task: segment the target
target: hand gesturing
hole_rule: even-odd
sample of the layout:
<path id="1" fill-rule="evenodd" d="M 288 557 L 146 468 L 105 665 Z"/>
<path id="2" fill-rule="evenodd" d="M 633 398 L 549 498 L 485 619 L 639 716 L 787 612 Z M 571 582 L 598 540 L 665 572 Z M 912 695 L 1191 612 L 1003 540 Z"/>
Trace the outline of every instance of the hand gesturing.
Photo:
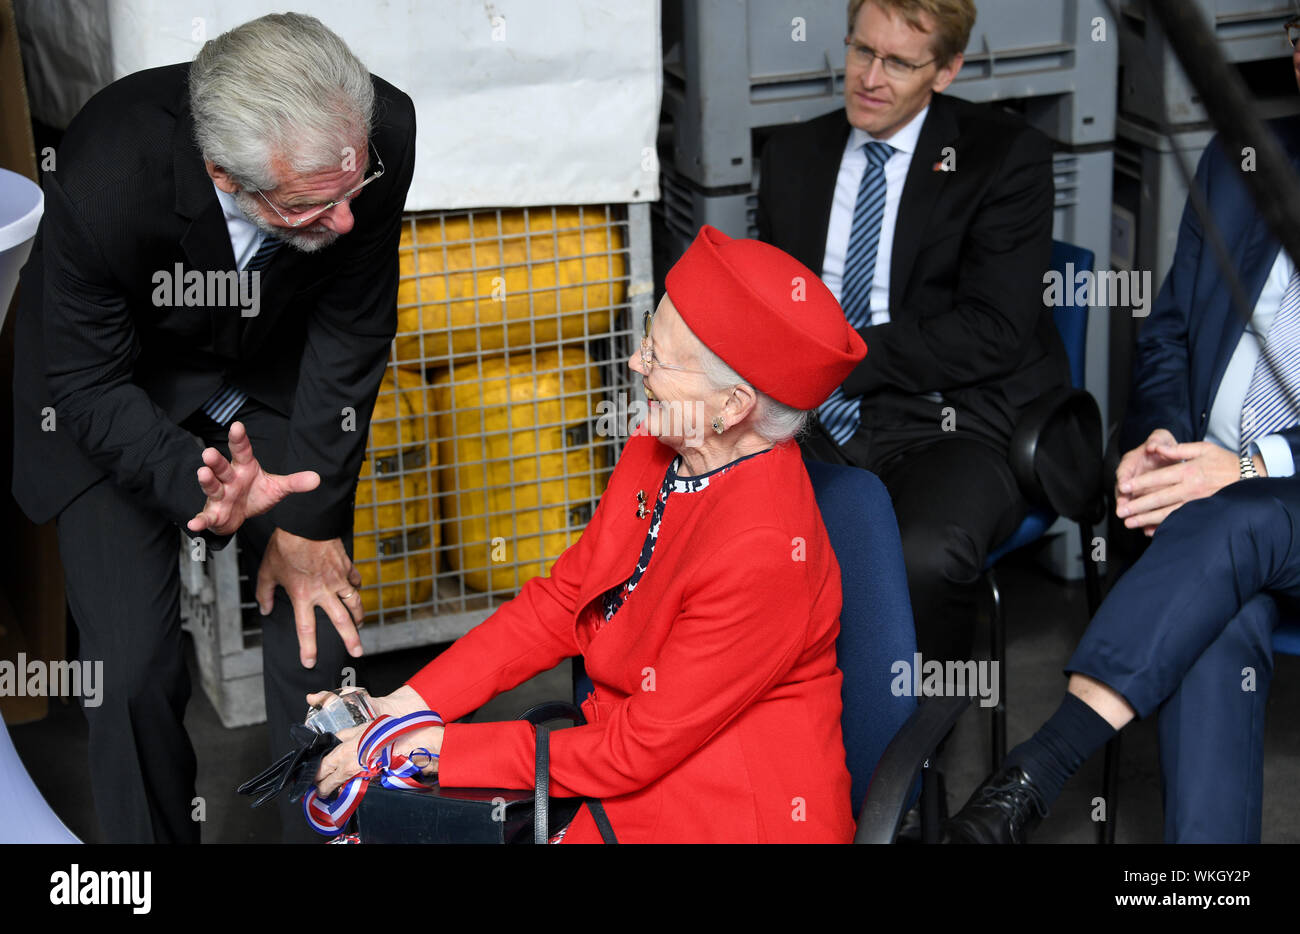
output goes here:
<path id="1" fill-rule="evenodd" d="M 315 471 L 303 471 L 288 475 L 276 475 L 265 472 L 253 455 L 251 443 L 241 422 L 236 421 L 230 425 L 228 440 L 231 458 L 228 462 L 216 448 L 206 448 L 201 455 L 205 465 L 197 470 L 197 479 L 208 499 L 203 510 L 187 523 L 187 528 L 195 533 L 209 530 L 219 535 L 233 534 L 246 519 L 266 512 L 291 493 L 311 491 L 319 485 L 320 477 Z"/>

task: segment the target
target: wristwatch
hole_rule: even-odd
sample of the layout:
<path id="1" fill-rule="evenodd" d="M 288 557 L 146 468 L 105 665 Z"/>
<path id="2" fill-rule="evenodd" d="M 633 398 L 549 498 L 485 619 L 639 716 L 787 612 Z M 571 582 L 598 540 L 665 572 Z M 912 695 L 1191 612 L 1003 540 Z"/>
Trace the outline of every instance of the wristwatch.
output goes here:
<path id="1" fill-rule="evenodd" d="M 1259 475 L 1254 465 L 1252 456 L 1249 453 L 1240 455 L 1240 479 L 1258 478 Z"/>

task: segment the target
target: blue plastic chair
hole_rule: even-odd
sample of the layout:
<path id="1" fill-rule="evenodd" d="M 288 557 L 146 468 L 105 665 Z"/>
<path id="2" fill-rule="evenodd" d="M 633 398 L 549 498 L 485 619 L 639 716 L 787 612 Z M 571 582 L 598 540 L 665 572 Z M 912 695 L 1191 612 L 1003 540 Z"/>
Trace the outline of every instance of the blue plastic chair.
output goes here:
<path id="1" fill-rule="evenodd" d="M 851 805 L 859 820 L 855 842 L 893 842 L 906 811 L 922 788 L 922 842 L 937 842 L 939 817 L 936 786 L 929 779 L 928 759 L 959 715 L 970 706 L 968 698 L 927 698 L 920 702 L 909 693 L 899 697 L 891 689 L 898 660 L 913 664 L 916 641 L 900 535 L 889 494 L 876 475 L 861 469 L 810 461 L 806 465 L 829 538 L 841 569 L 843 603 L 837 649 L 838 663 L 843 675 L 842 733 L 852 782 Z"/>
<path id="2" fill-rule="evenodd" d="M 1076 514 L 1066 516 L 1078 523 L 1085 575 L 1090 619 L 1100 603 L 1100 582 L 1095 563 L 1088 559 L 1091 549 L 1092 526 L 1104 517 L 1103 452 L 1101 442 L 1101 416 L 1095 401 L 1084 388 L 1088 307 L 1074 305 L 1074 288 L 1066 287 L 1066 302 L 1054 309 L 1054 319 L 1069 360 L 1071 388 L 1061 390 L 1035 402 L 1024 412 L 1011 441 L 1010 462 L 1019 483 L 1030 499 L 1033 507 L 1010 538 L 993 550 L 987 558 L 983 575 L 992 603 L 990 645 L 990 657 L 999 663 L 999 700 L 992 713 L 992 766 L 996 771 L 1006 754 L 1006 620 L 994 567 L 1005 555 L 1038 541 L 1058 518 L 1035 476 L 1033 459 L 1041 432 L 1052 420 L 1067 412 L 1081 420 L 1095 437 L 1089 439 L 1096 451 L 1095 463 L 1078 465 L 1081 490 Z M 1093 270 L 1093 251 L 1054 240 L 1051 267 L 1065 276 L 1069 265 L 1075 270 Z"/>
<path id="3" fill-rule="evenodd" d="M 1300 656 L 1300 620 L 1289 620 L 1281 623 L 1274 632 L 1273 639 L 1273 649 L 1275 654 L 1279 653 Z"/>
<path id="4" fill-rule="evenodd" d="M 890 689 L 892 664 L 901 659 L 911 664 L 917 645 L 900 538 L 889 494 L 879 479 L 869 471 L 810 461 L 806 465 L 833 550 L 840 565 L 843 596 L 840 633 L 836 646 L 839 666 L 843 674 L 843 724 L 847 761 L 853 784 L 851 798 L 854 815 L 858 813 L 872 773 L 886 746 L 916 709 L 916 697 L 894 695 Z"/>

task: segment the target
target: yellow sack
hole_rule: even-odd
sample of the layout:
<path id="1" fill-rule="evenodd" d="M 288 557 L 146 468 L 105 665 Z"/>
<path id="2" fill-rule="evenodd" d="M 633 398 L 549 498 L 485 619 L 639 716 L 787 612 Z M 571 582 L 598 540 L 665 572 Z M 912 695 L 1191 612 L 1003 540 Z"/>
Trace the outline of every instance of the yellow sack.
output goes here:
<path id="1" fill-rule="evenodd" d="M 603 208 L 558 207 L 479 212 L 409 220 L 402 226 L 396 357 L 399 366 L 420 369 L 426 364 L 444 364 L 458 357 L 602 335 L 610 332 L 612 310 L 625 301 L 627 268 L 623 229 Z"/>
<path id="2" fill-rule="evenodd" d="M 430 599 L 433 591 L 432 576 L 438 537 L 436 502 L 430 487 L 436 465 L 436 452 L 428 437 L 428 388 L 418 374 L 390 368 L 385 374 L 372 417 L 366 455 L 359 474 L 354 513 L 354 561 L 363 576 L 362 602 L 367 614 L 379 612 L 381 590 L 383 609 L 388 612 Z"/>
<path id="3" fill-rule="evenodd" d="M 599 372 L 580 347 L 568 346 L 529 354 L 464 363 L 438 373 L 432 384 L 437 418 L 440 500 L 449 565 L 462 573 L 467 587 L 482 591 L 516 592 L 528 579 L 548 572 L 555 559 L 578 538 L 608 480 L 609 440 L 595 437 L 595 410 L 600 382 Z"/>

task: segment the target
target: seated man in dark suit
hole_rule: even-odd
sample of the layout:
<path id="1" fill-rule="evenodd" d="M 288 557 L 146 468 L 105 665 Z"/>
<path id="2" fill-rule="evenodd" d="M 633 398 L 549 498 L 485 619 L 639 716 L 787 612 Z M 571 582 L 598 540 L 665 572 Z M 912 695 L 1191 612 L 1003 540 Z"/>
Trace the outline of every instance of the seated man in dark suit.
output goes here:
<path id="1" fill-rule="evenodd" d="M 1132 395 L 1120 442 L 1127 449 L 1116 474 L 1116 511 L 1127 527 L 1153 536 L 1150 546 L 1108 595 L 1068 663 L 1068 693 L 1057 712 L 1032 738 L 1009 752 L 1001 770 L 982 785 L 948 827 L 951 838 L 965 842 L 1022 842 L 1078 767 L 1130 720 L 1158 712 L 1167 842 L 1258 842 L 1261 834 L 1262 772 L 1265 707 L 1272 671 L 1271 634 L 1279 619 L 1279 605 L 1300 596 L 1300 478 L 1295 477 L 1300 431 L 1300 272 L 1265 224 L 1241 178 L 1242 156 L 1224 150 L 1216 137 L 1200 161 L 1195 181 L 1229 250 L 1250 307 L 1240 312 L 1190 200 L 1184 212 L 1173 265 L 1139 338 Z M 1300 118 L 1286 118 L 1271 125 L 1293 168 L 1300 168 Z M 1293 64 L 1300 83 L 1300 49 L 1293 49 Z"/>
<path id="2" fill-rule="evenodd" d="M 959 71 L 976 13 L 971 0 L 851 0 L 848 9 L 845 109 L 773 135 L 762 154 L 758 234 L 801 260 L 825 280 L 868 345 L 868 356 L 824 406 L 804 448 L 811 457 L 864 467 L 879 475 L 893 498 L 902 537 L 920 651 L 924 657 L 942 660 L 970 658 L 976 584 L 989 552 L 1014 531 L 1028 507 L 1006 459 L 1010 438 L 1022 408 L 1049 390 L 1069 384 L 1066 354 L 1043 301 L 1043 275 L 1050 263 L 1053 190 L 1050 141 L 1015 116 L 941 94 Z"/>
<path id="3" fill-rule="evenodd" d="M 309 16 L 289 15 L 259 18 L 206 43 L 194 62 L 129 75 L 95 95 L 69 127 L 45 184 L 46 214 L 23 278 L 16 333 L 14 496 L 33 522 L 57 521 L 67 591 L 83 658 L 103 661 L 103 704 L 87 708 L 92 782 L 104 840 L 199 842 L 195 792 L 196 758 L 182 720 L 190 692 L 179 619 L 178 529 L 196 561 L 237 534 L 257 573 L 257 600 L 263 613 L 263 680 L 272 753 L 288 744 L 288 725 L 303 718 L 306 692 L 339 684 L 341 667 L 360 652 L 361 578 L 350 558 L 353 498 L 371 415 L 396 328 L 397 245 L 414 159 L 414 109 L 408 95 L 368 72 L 337 36 Z M 312 837 L 296 808 L 285 803 L 288 834 Z"/>

